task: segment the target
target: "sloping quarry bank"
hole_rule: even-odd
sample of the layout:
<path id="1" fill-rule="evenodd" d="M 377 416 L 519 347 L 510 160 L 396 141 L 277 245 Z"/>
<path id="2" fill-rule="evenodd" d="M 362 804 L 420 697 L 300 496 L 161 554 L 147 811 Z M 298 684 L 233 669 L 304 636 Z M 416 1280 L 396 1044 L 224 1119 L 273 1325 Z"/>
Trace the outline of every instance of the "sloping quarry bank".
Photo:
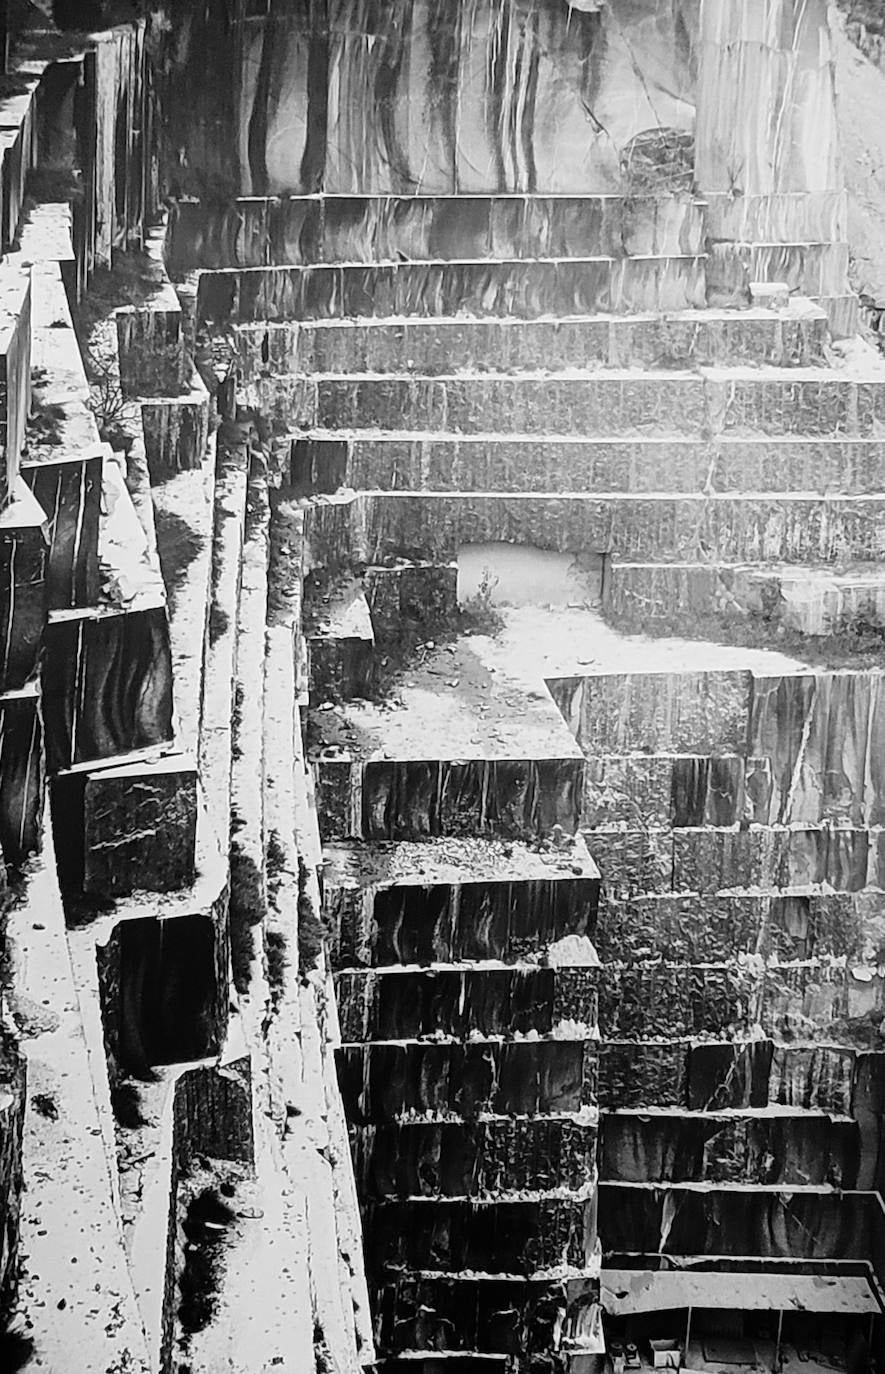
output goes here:
<path id="1" fill-rule="evenodd" d="M 833 30 L 823 0 L 640 0 L 628 6 L 539 0 L 313 5 L 211 1 L 170 7 L 87 36 L 10 7 L 0 101 L 0 444 L 0 840 L 4 861 L 0 1122 L 2 1357 L 10 1367 L 81 1374 L 357 1373 L 600 1374 L 626 1345 L 669 1339 L 687 1368 L 865 1369 L 881 1346 L 885 1275 L 885 688 L 885 366 L 849 277 L 849 213 L 834 96 Z"/>

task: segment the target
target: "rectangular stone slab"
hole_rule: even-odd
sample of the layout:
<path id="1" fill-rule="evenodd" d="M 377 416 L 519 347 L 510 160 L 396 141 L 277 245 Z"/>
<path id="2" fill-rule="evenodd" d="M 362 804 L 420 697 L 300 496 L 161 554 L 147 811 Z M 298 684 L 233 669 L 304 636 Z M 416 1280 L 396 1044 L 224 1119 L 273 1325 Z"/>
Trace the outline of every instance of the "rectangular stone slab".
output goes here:
<path id="1" fill-rule="evenodd" d="M 48 546 L 45 514 L 22 478 L 17 477 L 12 500 L 0 514 L 0 691 L 18 691 L 37 673 L 46 608 L 46 565 Z"/>
<path id="2" fill-rule="evenodd" d="M 22 475 L 44 511 L 49 531 L 50 544 L 46 568 L 46 595 L 48 608 L 53 610 L 92 606 L 98 602 L 100 586 L 99 559 L 99 530 L 101 515 L 102 476 L 104 460 L 103 450 L 59 461 L 23 465 Z"/>
<path id="3" fill-rule="evenodd" d="M 430 1199 L 389 1200 L 363 1203 L 362 1214 L 369 1277 L 379 1277 L 385 1273 L 427 1267 L 436 1271 L 523 1274 L 529 1277 L 540 1271 L 564 1265 L 577 1269 L 590 1265 L 593 1255 L 595 1202 L 585 1199 L 555 1198 L 536 1200 L 457 1201 Z"/>
<path id="4" fill-rule="evenodd" d="M 463 1040 L 476 1032 L 482 1036 L 567 1033 L 563 1022 L 576 1023 L 586 1030 L 597 1026 L 597 972 L 594 968 L 521 966 L 506 968 L 437 968 L 425 970 L 352 971 L 336 975 L 335 988 L 343 1041 L 410 1039 L 441 1034 Z"/>
<path id="5" fill-rule="evenodd" d="M 406 1122 L 352 1128 L 350 1133 L 355 1172 L 361 1195 L 368 1199 L 457 1196 L 469 1197 L 563 1188 L 576 1190 L 588 1187 L 595 1180 L 596 1124 L 571 1118 L 539 1117 L 518 1119 L 502 1118 L 478 1122 L 414 1123 Z"/>
<path id="6" fill-rule="evenodd" d="M 193 200 L 179 202 L 170 226 L 169 263 L 176 275 L 199 269 L 318 262 L 371 262 L 401 254 L 410 259 L 563 256 L 588 254 L 697 253 L 704 252 L 704 206 L 686 196 L 626 199 L 616 196 L 553 196 L 512 194 L 493 196 L 300 196 L 277 199 L 242 198 L 227 206 Z"/>
<path id="7" fill-rule="evenodd" d="M 184 888 L 194 881 L 197 810 L 197 776 L 195 766 L 180 758 L 163 759 L 150 766 L 119 768 L 90 774 L 86 779 L 84 801 L 84 890 L 103 897 L 118 897 L 139 889 L 162 892 Z"/>
<path id="8" fill-rule="evenodd" d="M 418 1116 L 449 1118 L 485 1112 L 519 1115 L 577 1112 L 595 1104 L 598 1044 L 592 1040 L 548 1040 L 508 1042 L 473 1040 L 462 1044 L 407 1041 L 349 1045 L 337 1052 L 338 1075 L 346 1117 L 353 1126 Z"/>
<path id="9" fill-rule="evenodd" d="M 21 692 L 0 696 L 0 851 L 7 865 L 19 866 L 41 846 L 44 770 L 43 731 L 37 686 L 33 684 Z"/>
<path id="10" fill-rule="evenodd" d="M 50 772 L 167 743 L 172 739 L 172 689 L 169 638 L 165 607 L 95 617 L 54 620 L 46 629 L 43 675 L 48 767 Z"/>
<path id="11" fill-rule="evenodd" d="M 516 841 L 466 839 L 418 844 L 327 846 L 324 851 L 324 916 L 329 933 L 331 961 L 338 968 L 491 959 L 514 962 L 567 936 L 592 936 L 599 890 L 599 874 L 579 836 L 563 851 L 545 853 Z"/>

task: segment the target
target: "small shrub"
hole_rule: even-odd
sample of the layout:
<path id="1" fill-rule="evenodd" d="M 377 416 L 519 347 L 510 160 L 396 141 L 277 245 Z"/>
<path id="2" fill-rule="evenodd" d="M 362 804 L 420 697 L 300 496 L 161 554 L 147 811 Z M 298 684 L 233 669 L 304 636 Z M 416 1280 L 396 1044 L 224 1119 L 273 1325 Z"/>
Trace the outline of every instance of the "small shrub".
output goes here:
<path id="1" fill-rule="evenodd" d="M 230 618 L 226 610 L 213 601 L 210 611 L 209 620 L 209 640 L 210 646 L 214 646 L 228 631 L 230 624 Z"/>
<path id="2" fill-rule="evenodd" d="M 308 973 L 317 967 L 324 948 L 325 932 L 323 924 L 315 911 L 307 890 L 309 871 L 307 864 L 299 857 L 299 889 L 297 905 L 299 968 L 302 973 Z"/>
<path id="3" fill-rule="evenodd" d="M 141 1109 L 141 1098 L 139 1088 L 134 1083 L 121 1083 L 111 1088 L 111 1105 L 115 1120 L 123 1129 L 136 1129 L 150 1124 L 149 1119 L 145 1117 Z"/>
<path id="4" fill-rule="evenodd" d="M 0 1368 L 8 1374 L 17 1374 L 29 1367 L 35 1353 L 34 1341 L 18 1325 L 8 1324 L 0 1332 Z"/>
<path id="5" fill-rule="evenodd" d="M 191 565 L 198 556 L 203 546 L 203 540 L 184 519 L 172 512 L 155 508 L 155 528 L 158 554 L 170 611 L 175 609 L 177 595 Z"/>
<path id="6" fill-rule="evenodd" d="M 185 1334 L 194 1334 L 205 1329 L 211 1322 L 217 1310 L 221 1266 L 219 1250 L 235 1214 L 222 1200 L 214 1189 L 206 1189 L 190 1202 L 183 1225 L 187 1241 L 185 1263 L 179 1284 L 180 1298 L 178 1317 Z"/>
<path id="7" fill-rule="evenodd" d="M 233 982 L 238 993 L 245 994 L 249 989 L 252 963 L 255 956 L 255 942 L 253 928 L 264 919 L 265 911 L 260 871 L 252 859 L 241 851 L 237 844 L 232 844 L 230 858 L 229 933 Z"/>
<path id="8" fill-rule="evenodd" d="M 493 603 L 494 590 L 498 585 L 499 579 L 493 576 L 490 568 L 485 566 L 475 594 L 463 603 L 460 613 L 462 631 L 467 634 L 481 634 L 493 636 L 499 633 L 504 628 L 505 620 Z"/>
<path id="9" fill-rule="evenodd" d="M 271 1009 L 274 1014 L 278 1009 L 285 985 L 285 976 L 288 965 L 287 943 L 285 935 L 280 931 L 268 930 L 265 937 L 265 947 L 267 979 L 271 995 Z"/>
<path id="10" fill-rule="evenodd" d="M 32 1096 L 31 1101 L 34 1110 L 41 1116 L 47 1119 L 54 1121 L 58 1119 L 59 1113 L 57 1102 L 53 1094 L 47 1093 L 39 1093 Z"/>

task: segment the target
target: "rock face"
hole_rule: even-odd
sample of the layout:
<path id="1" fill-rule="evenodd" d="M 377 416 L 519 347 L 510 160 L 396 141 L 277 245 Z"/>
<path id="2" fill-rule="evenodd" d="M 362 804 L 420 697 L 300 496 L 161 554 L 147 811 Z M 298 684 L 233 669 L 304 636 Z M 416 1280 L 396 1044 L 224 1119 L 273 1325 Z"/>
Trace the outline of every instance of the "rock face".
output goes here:
<path id="1" fill-rule="evenodd" d="M 13 39 L 0 183 L 0 818 L 4 1036 L 0 1064 L 0 1299 L 33 1341 L 32 1367 L 146 1372 L 265 1369 L 592 1374 L 624 1343 L 686 1332 L 686 1308 L 703 1311 L 681 1363 L 698 1369 L 725 1333 L 768 1366 L 811 1354 L 858 1368 L 857 1334 L 877 1310 L 885 1175 L 885 810 L 881 761 L 885 366 L 856 334 L 827 10 L 823 0 L 641 0 L 629 6 L 526 0 L 223 4 L 208 0 L 72 39 L 37 29 Z"/>

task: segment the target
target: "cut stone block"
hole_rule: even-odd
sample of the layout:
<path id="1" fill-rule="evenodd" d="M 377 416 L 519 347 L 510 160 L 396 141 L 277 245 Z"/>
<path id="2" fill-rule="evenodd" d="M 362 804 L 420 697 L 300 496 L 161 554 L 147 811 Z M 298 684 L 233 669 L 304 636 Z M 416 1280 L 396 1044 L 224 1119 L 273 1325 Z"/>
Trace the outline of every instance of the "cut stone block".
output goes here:
<path id="1" fill-rule="evenodd" d="M 790 288 L 786 282 L 766 281 L 750 281 L 749 286 L 751 306 L 776 310 L 783 310 L 789 306 Z"/>
<path id="2" fill-rule="evenodd" d="M 487 375 L 423 377 L 368 376 L 318 377 L 316 424 L 329 429 L 425 430 L 431 433 L 561 434 L 588 437 L 654 431 L 654 435 L 700 436 L 707 426 L 705 383 L 699 375 L 674 370 L 665 374 L 611 371 L 586 376 L 548 375 L 493 377 Z"/>
<path id="3" fill-rule="evenodd" d="M 42 828 L 44 764 L 43 753 L 43 731 L 37 686 L 35 682 L 18 693 L 6 693 L 0 696 L 0 852 L 6 864 L 19 867 L 40 848 Z"/>
<path id="4" fill-rule="evenodd" d="M 392 1200 L 364 1203 L 362 1210 L 369 1277 L 418 1269 L 432 1256 L 433 1270 L 446 1273 L 521 1274 L 529 1275 L 563 1266 L 579 1270 L 591 1265 L 595 1240 L 595 1202 L 586 1199 L 554 1198 L 538 1200 L 502 1201 L 458 1201 L 427 1199 Z"/>
<path id="5" fill-rule="evenodd" d="M 876 839 L 866 829 L 811 827 L 778 828 L 758 826 L 743 831 L 703 830 L 678 830 L 673 832 L 673 889 L 715 893 L 735 888 L 785 889 L 827 886 L 838 892 L 858 892 L 870 882 L 870 870 L 876 866 Z"/>
<path id="6" fill-rule="evenodd" d="M 562 679 L 549 684 L 555 699 L 560 700 L 567 684 L 570 689 L 566 719 L 586 756 L 591 757 L 639 752 L 655 755 L 743 755 L 745 751 L 751 688 L 751 673 L 739 671 L 593 674 L 579 679 Z"/>
<path id="7" fill-rule="evenodd" d="M 791 630 L 810 636 L 821 636 L 851 632 L 859 626 L 885 626 L 885 576 L 880 566 L 860 564 L 848 571 L 838 572 L 827 569 L 786 567 L 735 573 L 734 589 L 738 600 L 753 614 L 761 614 Z"/>
<path id="8" fill-rule="evenodd" d="M 669 962 L 717 963 L 756 953 L 768 927 L 777 899 L 757 894 L 737 894 L 728 896 L 659 894 L 646 896 L 620 897 L 609 895 L 601 902 L 594 940 L 600 959 L 605 963 L 616 961 L 635 963 L 665 959 Z"/>
<path id="9" fill-rule="evenodd" d="M 2 476 L 0 480 L 0 507 L 5 504 L 14 488 L 23 447 L 31 400 L 31 298 L 30 273 L 22 269 L 15 259 L 7 259 L 0 269 L 0 452 L 2 456 Z"/>
<path id="10" fill-rule="evenodd" d="M 102 446 L 88 455 L 23 465 L 22 476 L 42 507 L 49 534 L 49 550 L 46 565 L 46 603 L 49 610 L 62 610 L 97 605 L 100 591 L 99 546 L 105 453 Z"/>
<path id="11" fill-rule="evenodd" d="M 439 1037 L 441 1032 L 456 1038 L 503 1036 L 507 1038 L 536 1032 L 542 1036 L 556 1032 L 564 1036 L 570 1031 L 562 1023 L 574 1023 L 584 1036 L 597 1025 L 597 970 L 592 967 L 539 968 L 518 966 L 509 968 L 352 971 L 336 975 L 336 997 L 344 1042 Z"/>
<path id="12" fill-rule="evenodd" d="M 550 256 L 702 253 L 704 244 L 704 204 L 687 196 L 640 197 L 500 194 L 496 195 L 333 196 L 240 199 L 227 205 L 187 200 L 178 203 L 170 227 L 168 254 L 171 268 L 176 275 L 195 270 L 321 262 L 371 263 L 385 258 L 440 259 Z"/>
<path id="13" fill-rule="evenodd" d="M 752 1014 L 759 997 L 759 973 L 733 965 L 715 966 L 681 966 L 670 963 L 664 966 L 637 965 L 632 967 L 606 966 L 598 972 L 599 1004 L 599 1032 L 603 1041 L 712 1036 L 734 1039 L 749 1034 L 753 1018 Z"/>
<path id="14" fill-rule="evenodd" d="M 165 607 L 157 606 L 148 609 L 90 615 L 55 615 L 46 629 L 43 670 L 44 708 L 48 768 L 50 772 L 162 745 L 172 741 L 172 689 L 169 635 Z"/>
<path id="15" fill-rule="evenodd" d="M 354 580 L 334 588 L 330 594 L 320 600 L 313 598 L 306 619 L 310 664 L 311 703 L 317 704 L 331 699 L 347 699 L 370 694 L 374 670 L 375 642 L 369 606 L 361 583 Z"/>
<path id="16" fill-rule="evenodd" d="M 0 642 L 4 646 L 0 658 L 0 691 L 16 691 L 37 674 L 45 616 L 45 585 L 47 546 L 46 517 L 42 508 L 22 478 L 17 477 L 12 501 L 0 513 Z"/>
<path id="17" fill-rule="evenodd" d="M 103 897 L 118 897 L 139 890 L 165 892 L 186 887 L 194 881 L 197 814 L 197 777 L 195 765 L 175 756 L 157 761 L 149 767 L 131 766 L 92 773 L 86 777 L 84 800 L 84 891 Z"/>
<path id="18" fill-rule="evenodd" d="M 365 589 L 374 630 L 379 639 L 393 640 L 405 633 L 426 632 L 428 636 L 444 627 L 455 623 L 458 610 L 458 570 L 455 562 L 440 566 L 429 563 L 411 562 L 402 560 L 389 567 L 368 567 L 365 577 Z"/>
<path id="19" fill-rule="evenodd" d="M 203 273 L 200 279 L 197 308 L 199 319 L 218 328 L 237 323 L 353 317 L 438 316 L 460 312 L 485 317 L 537 318 L 543 315 L 583 315 L 609 311 L 700 309 L 705 301 L 705 258 L 695 255 L 615 259 L 607 257 L 538 258 L 534 260 L 379 262 L 371 266 L 359 265 L 261 268 Z"/>
<path id="20" fill-rule="evenodd" d="M 595 1182 L 596 1122 L 565 1117 L 512 1119 L 507 1117 L 476 1122 L 396 1123 L 351 1129 L 354 1168 L 361 1195 L 371 1200 L 390 1198 L 463 1196 L 476 1197 L 560 1189 L 581 1190 Z"/>
<path id="21" fill-rule="evenodd" d="M 760 1248 L 758 1236 L 778 1235 L 777 1254 L 796 1259 L 860 1259 L 871 1240 L 872 1209 L 867 1210 L 863 1196 L 821 1190 L 787 1194 L 757 1190 L 652 1189 L 611 1184 L 600 1184 L 600 1229 L 607 1252 L 678 1255 L 716 1252 L 721 1255 L 747 1256 Z"/>
<path id="22" fill-rule="evenodd" d="M 598 1275 L 552 1279 L 508 1278 L 467 1274 L 438 1276 L 432 1273 L 390 1276 L 376 1287 L 377 1341 L 393 1355 L 410 1351 L 409 1365 L 416 1363 L 415 1352 L 421 1352 L 421 1362 L 435 1358 L 441 1350 L 447 1352 L 445 1366 L 456 1365 L 457 1352 L 470 1352 L 470 1365 L 486 1374 L 482 1352 L 499 1352 L 511 1359 L 531 1350 L 554 1352 L 565 1346 L 573 1355 L 587 1339 L 586 1328 L 599 1295 Z M 574 1365 L 574 1374 L 582 1374 L 581 1365 Z"/>
<path id="23" fill-rule="evenodd" d="M 386 1042 L 345 1046 L 337 1054 L 339 1084 L 346 1116 L 351 1125 L 366 1125 L 406 1118 L 449 1119 L 481 1113 L 524 1115 L 575 1112 L 595 1105 L 598 1044 L 595 1040 L 537 1040 L 509 1041 L 472 1039 L 466 1043 Z"/>
<path id="24" fill-rule="evenodd" d="M 737 196 L 727 193 L 704 193 L 706 230 L 712 239 L 747 243 L 780 242 L 784 243 L 845 241 L 848 235 L 848 204 L 846 191 L 801 192 L 788 193 L 748 194 Z"/>
<path id="25" fill-rule="evenodd" d="M 147 459 L 152 482 L 158 483 L 180 471 L 200 468 L 205 455 L 209 433 L 209 396 L 198 374 L 193 375 L 191 392 L 178 396 L 145 400 L 141 405 L 141 413 Z"/>
<path id="26" fill-rule="evenodd" d="M 338 968 L 492 960 L 513 963 L 540 952 L 571 935 L 583 947 L 593 930 L 599 890 L 599 874 L 579 836 L 565 849 L 544 853 L 518 842 L 468 839 L 437 842 L 326 847 L 324 875 L 324 917 L 329 934 L 331 962 Z"/>
<path id="27" fill-rule="evenodd" d="M 604 889 L 608 896 L 624 897 L 659 892 L 670 892 L 673 888 L 674 836 L 681 833 L 666 829 L 635 832 L 620 828 L 605 830 L 600 829 L 584 831 L 584 837 L 594 862 L 598 865 Z"/>
<path id="28" fill-rule="evenodd" d="M 650 1116 L 624 1112 L 606 1114 L 601 1121 L 600 1177 L 603 1181 L 634 1182 L 683 1182 L 817 1185 L 833 1184 L 849 1189 L 855 1187 L 859 1156 L 858 1130 L 854 1122 L 837 1121 L 823 1114 L 802 1113 L 798 1108 L 794 1114 L 764 1115 L 758 1112 L 732 1116 L 709 1113 L 678 1114 L 658 1112 Z"/>
<path id="29" fill-rule="evenodd" d="M 681 367 L 751 363 L 789 367 L 823 363 L 828 336 L 827 312 L 808 300 L 796 297 L 776 316 L 768 309 L 677 311 L 662 315 L 596 315 L 591 318 L 554 320 L 466 319 L 333 320 L 303 324 L 296 322 L 236 326 L 243 380 L 249 382 L 265 374 L 286 374 L 300 371 L 344 375 L 353 373 L 443 375 L 457 370 L 511 374 L 575 369 Z"/>
<path id="30" fill-rule="evenodd" d="M 297 495 L 331 494 L 347 483 L 348 453 L 348 441 L 331 435 L 322 437 L 298 438 L 283 442 L 288 451 L 284 472 Z"/>

